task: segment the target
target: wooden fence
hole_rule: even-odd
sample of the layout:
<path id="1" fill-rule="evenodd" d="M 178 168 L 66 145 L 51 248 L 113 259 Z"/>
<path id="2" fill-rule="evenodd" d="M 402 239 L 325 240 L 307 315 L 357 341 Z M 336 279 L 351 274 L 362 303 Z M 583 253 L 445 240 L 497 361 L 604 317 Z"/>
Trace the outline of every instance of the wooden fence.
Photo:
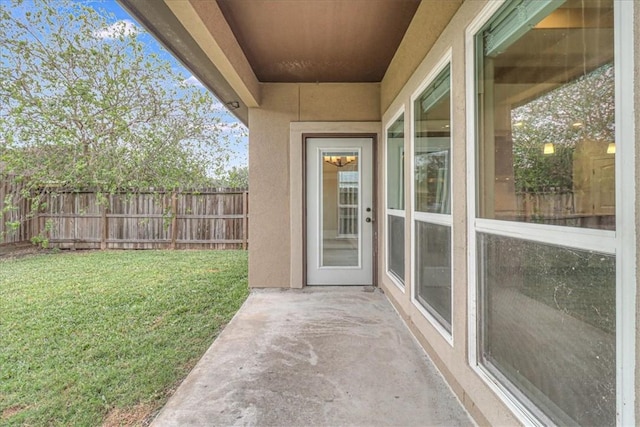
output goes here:
<path id="1" fill-rule="evenodd" d="M 25 206 L 10 217 L 23 219 L 21 226 L 8 240 L 6 235 L 3 244 L 27 241 L 39 234 L 48 240 L 50 247 L 80 249 L 246 249 L 248 245 L 248 192 L 243 190 L 212 190 L 183 190 L 170 192 L 160 191 L 107 195 L 101 200 L 96 192 L 89 191 L 73 192 L 60 191 L 45 193 L 42 199 L 42 207 L 35 218 L 28 220 L 26 215 L 31 207 Z M 5 183 L 5 192 L 12 190 Z"/>
<path id="2" fill-rule="evenodd" d="M 13 179 L 9 179 L 0 175 L 0 217 L 0 244 L 6 245 L 11 244 L 18 244 L 29 242 L 31 237 L 39 233 L 37 218 L 31 215 L 31 204 L 29 198 L 23 197 L 22 192 L 24 188 L 22 184 Z"/>

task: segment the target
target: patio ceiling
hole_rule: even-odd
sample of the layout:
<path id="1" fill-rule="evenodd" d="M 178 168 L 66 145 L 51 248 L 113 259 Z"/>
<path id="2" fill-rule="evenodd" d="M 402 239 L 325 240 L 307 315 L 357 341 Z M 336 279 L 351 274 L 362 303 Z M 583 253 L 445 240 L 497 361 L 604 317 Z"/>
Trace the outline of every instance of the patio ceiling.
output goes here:
<path id="1" fill-rule="evenodd" d="M 380 82 L 419 4 L 419 0 L 353 0 L 349 1 L 326 0 L 216 0 L 260 82 Z"/>
<path id="2" fill-rule="evenodd" d="M 346 82 L 381 82 L 409 25 L 419 6 L 433 8 L 433 21 L 448 22 L 456 8 L 444 8 L 439 1 L 401 0 L 118 0 L 123 7 L 170 51 L 244 123 L 248 122 L 248 108 L 260 106 L 260 83 L 273 82 L 299 83 Z"/>

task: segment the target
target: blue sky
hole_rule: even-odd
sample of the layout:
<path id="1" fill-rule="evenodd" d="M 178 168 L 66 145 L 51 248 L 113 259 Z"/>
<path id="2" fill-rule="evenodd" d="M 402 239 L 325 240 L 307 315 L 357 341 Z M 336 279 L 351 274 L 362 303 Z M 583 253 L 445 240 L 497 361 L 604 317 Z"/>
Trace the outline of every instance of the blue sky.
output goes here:
<path id="1" fill-rule="evenodd" d="M 185 76 L 185 80 L 190 83 L 200 87 L 204 91 L 206 90 L 186 68 L 168 52 L 164 49 L 156 39 L 148 34 L 145 33 L 138 36 L 146 45 L 150 53 L 155 52 L 163 59 L 171 63 L 173 68 L 180 71 Z M 86 0 L 81 2 L 92 7 L 99 11 L 102 9 L 108 13 L 113 14 L 115 21 L 128 21 L 136 25 L 137 27 L 142 28 L 119 4 L 116 0 Z M 228 166 L 246 166 L 248 162 L 248 156 L 247 149 L 248 139 L 246 136 L 242 137 L 234 137 L 232 139 L 232 149 L 234 152 Z M 232 114 L 227 111 L 221 103 L 215 107 L 221 111 L 221 118 L 223 122 L 241 124 Z"/>

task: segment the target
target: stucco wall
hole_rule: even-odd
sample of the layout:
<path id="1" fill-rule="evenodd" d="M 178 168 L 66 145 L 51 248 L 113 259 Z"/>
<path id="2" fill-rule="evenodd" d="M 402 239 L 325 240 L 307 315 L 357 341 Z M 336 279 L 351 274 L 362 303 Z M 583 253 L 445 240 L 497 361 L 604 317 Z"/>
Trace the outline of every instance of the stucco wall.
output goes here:
<path id="1" fill-rule="evenodd" d="M 291 157 L 291 153 L 302 162 L 301 151 L 291 140 L 291 122 L 316 122 L 380 121 L 387 125 L 400 108 L 404 108 L 406 117 L 411 108 L 411 97 L 434 66 L 448 50 L 452 50 L 452 81 L 453 115 L 452 119 L 453 181 L 452 191 L 453 245 L 454 254 L 453 317 L 454 343 L 450 344 L 411 302 L 409 286 L 402 292 L 384 272 L 384 242 L 380 238 L 377 275 L 380 284 L 405 321 L 439 368 L 465 406 L 480 425 L 517 425 L 518 421 L 507 407 L 470 367 L 467 359 L 469 351 L 467 257 L 466 119 L 465 104 L 465 29 L 490 0 L 454 2 L 446 6 L 441 2 L 441 7 L 460 7 L 439 38 L 438 32 L 424 27 L 434 2 L 426 1 L 421 5 L 382 84 L 261 84 L 262 108 L 249 110 L 251 205 L 249 282 L 252 287 L 299 287 L 301 242 L 296 242 L 301 234 L 300 207 L 303 201 L 295 199 L 300 192 L 302 176 L 298 169 L 292 173 L 297 160 Z M 635 79 L 636 148 L 640 139 L 640 79 Z M 640 201 L 640 150 L 636 150 L 635 199 Z M 379 197 L 384 189 L 383 158 L 380 149 L 377 168 Z M 635 59 L 636 77 L 640 71 L 640 32 L 635 32 Z M 636 240 L 636 283 L 640 278 L 640 241 Z M 406 283 L 411 283 L 412 268 L 410 259 L 405 259 Z M 407 213 L 411 211 L 411 196 L 407 190 L 405 204 Z M 640 28 L 640 7 L 635 7 L 636 28 Z M 640 230 L 640 210 L 635 210 L 635 227 Z M 379 215 L 379 236 L 383 236 L 383 215 Z M 406 229 L 405 243 L 410 246 L 410 228 Z M 405 134 L 410 135 L 410 121 L 405 121 Z M 410 169 L 405 169 L 405 181 L 410 182 Z M 640 420 L 640 402 L 636 400 L 635 407 Z M 409 138 L 405 138 L 405 152 L 409 152 Z M 640 348 L 640 335 L 636 333 L 636 348 Z M 640 359 L 636 350 L 636 362 L 640 367 Z M 640 294 L 637 294 L 636 307 L 640 304 Z M 382 199 L 378 205 L 382 214 Z"/>
<path id="2" fill-rule="evenodd" d="M 253 287 L 292 287 L 290 262 L 291 256 L 290 180 L 300 180 L 302 176 L 290 176 L 290 126 L 291 122 L 341 121 L 378 122 L 380 118 L 380 84 L 281 84 L 261 84 L 262 103 L 260 108 L 249 109 L 249 165 L 251 189 L 249 199 L 250 208 L 249 235 L 249 284 Z"/>
<path id="3" fill-rule="evenodd" d="M 443 30 L 447 25 L 449 19 L 462 4 L 463 0 L 423 0 L 418 8 L 414 17 L 382 81 L 381 94 L 382 111 L 385 111 L 433 46 Z"/>
<path id="4" fill-rule="evenodd" d="M 487 1 L 463 1 L 456 14 L 435 42 L 427 40 L 434 35 L 424 26 L 430 11 L 423 1 L 381 85 L 381 108 L 383 112 L 382 126 L 388 126 L 401 108 L 405 110 L 405 152 L 410 152 L 411 125 L 408 114 L 411 110 L 411 98 L 424 79 L 448 50 L 452 49 L 452 148 L 453 182 L 452 186 L 453 250 L 453 346 L 448 342 L 413 304 L 409 284 L 403 292 L 386 274 L 384 260 L 386 256 L 384 240 L 379 241 L 380 250 L 378 274 L 381 286 L 413 332 L 432 358 L 463 403 L 480 425 L 519 425 L 518 421 L 506 406 L 469 366 L 468 358 L 469 336 L 467 260 L 467 208 L 466 169 L 467 162 L 466 131 L 465 30 L 488 2 Z M 635 188 L 636 200 L 640 200 L 640 133 L 639 129 L 640 117 L 640 31 L 635 32 L 635 127 L 636 161 Z M 410 212 L 413 201 L 407 187 L 405 194 L 406 222 L 411 222 Z M 412 280 L 412 259 L 405 259 L 405 283 L 410 284 Z M 636 239 L 636 282 L 640 279 L 640 240 Z M 378 172 L 381 191 L 385 187 L 384 172 L 382 166 Z M 406 254 L 410 253 L 410 227 L 406 227 Z M 640 8 L 636 4 L 635 13 L 636 28 L 640 28 Z M 636 209 L 635 214 L 636 229 L 640 229 L 640 211 Z M 635 405 L 637 419 L 640 419 L 640 403 L 637 398 Z M 405 169 L 405 182 L 410 183 L 410 168 Z M 640 336 L 636 327 L 636 348 L 640 348 Z M 636 296 L 636 308 L 640 305 L 640 293 Z M 636 309 L 636 323 L 640 328 L 640 318 Z M 636 349 L 636 363 L 640 367 L 640 358 Z M 420 40 L 413 38 L 417 33 L 426 39 Z M 636 368 L 637 383 L 640 382 L 640 374 Z M 423 58 L 414 65 L 415 58 Z M 380 235 L 384 236 L 384 230 L 380 230 Z"/>
<path id="5" fill-rule="evenodd" d="M 262 86 L 262 108 L 249 110 L 249 177 L 251 190 L 249 194 L 250 217 L 249 222 L 249 285 L 255 287 L 289 287 L 289 173 L 288 169 L 289 123 L 298 119 L 298 87 L 294 85 L 275 84 Z"/>
<path id="6" fill-rule="evenodd" d="M 420 7 L 399 49 L 402 55 L 396 55 L 390 67 L 399 77 L 393 77 L 389 71 L 381 84 L 383 116 L 383 125 L 387 125 L 397 112 L 404 107 L 405 115 L 405 152 L 410 152 L 410 125 L 411 97 L 429 73 L 450 49 L 452 54 L 451 67 L 452 89 L 452 179 L 453 259 L 453 304 L 452 324 L 454 341 L 452 346 L 412 303 L 409 285 L 403 293 L 391 280 L 384 271 L 384 263 L 380 262 L 379 273 L 381 285 L 394 304 L 398 307 L 409 327 L 430 355 L 466 408 L 480 425 L 518 425 L 518 421 L 505 406 L 468 365 L 467 269 L 467 246 L 466 164 L 465 57 L 465 29 L 487 3 L 480 1 L 467 1 L 462 4 L 453 18 L 425 55 L 425 50 L 430 44 L 416 41 L 413 34 L 422 34 L 426 37 L 434 36 L 423 26 L 432 11 L 429 4 Z M 406 219 L 409 223 L 413 200 L 410 191 L 405 191 Z M 410 259 L 405 259 L 405 283 L 412 283 L 412 264 Z M 404 238 L 407 248 L 405 253 L 410 253 L 410 233 Z M 405 183 L 411 181 L 410 168 L 405 169 Z M 423 58 L 415 68 L 409 58 Z M 386 185 L 381 167 L 379 179 L 382 187 Z M 399 87 L 403 75 L 408 73 L 410 77 Z M 382 261 L 385 255 L 383 242 L 380 242 Z"/>

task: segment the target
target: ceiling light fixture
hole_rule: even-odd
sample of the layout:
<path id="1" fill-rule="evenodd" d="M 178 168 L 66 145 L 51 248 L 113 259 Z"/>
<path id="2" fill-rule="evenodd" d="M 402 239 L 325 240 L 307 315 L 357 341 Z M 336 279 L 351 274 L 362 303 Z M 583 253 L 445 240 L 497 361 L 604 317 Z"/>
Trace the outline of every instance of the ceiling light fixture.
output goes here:
<path id="1" fill-rule="evenodd" d="M 340 168 L 352 163 L 356 160 L 357 156 L 323 156 L 323 159 L 325 162 Z"/>
<path id="2" fill-rule="evenodd" d="M 606 153 L 609 154 L 615 154 L 616 152 L 616 146 L 615 142 L 610 142 L 608 145 Z"/>
<path id="3" fill-rule="evenodd" d="M 543 149 L 543 154 L 547 155 L 556 153 L 555 152 L 555 148 L 553 143 L 545 143 Z"/>

